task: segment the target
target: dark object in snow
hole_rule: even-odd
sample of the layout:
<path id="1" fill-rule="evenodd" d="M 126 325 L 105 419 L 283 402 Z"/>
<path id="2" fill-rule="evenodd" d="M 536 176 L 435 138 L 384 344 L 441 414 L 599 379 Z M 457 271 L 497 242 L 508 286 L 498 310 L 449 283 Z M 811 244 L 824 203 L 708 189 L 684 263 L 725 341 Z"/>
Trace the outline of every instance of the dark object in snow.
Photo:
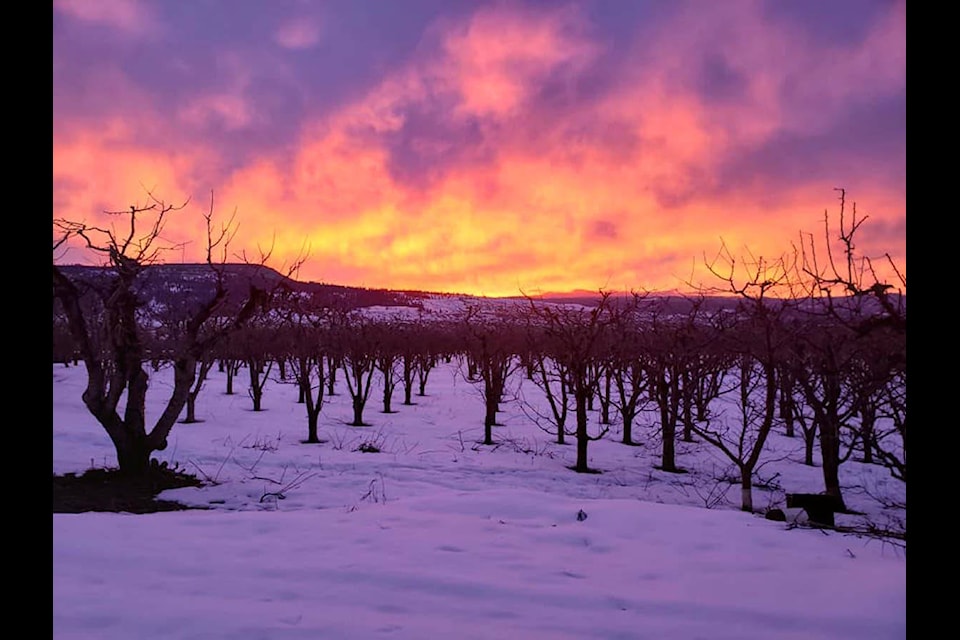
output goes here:
<path id="1" fill-rule="evenodd" d="M 169 469 L 165 463 L 157 464 L 153 459 L 149 471 L 144 477 L 126 477 L 116 469 L 91 469 L 80 475 L 72 473 L 53 477 L 53 513 L 120 512 L 139 514 L 193 509 L 174 501 L 156 499 L 157 494 L 167 489 L 204 486 L 198 478 L 175 469 Z"/>
<path id="2" fill-rule="evenodd" d="M 800 508 L 806 512 L 810 523 L 833 527 L 835 523 L 834 513 L 844 511 L 844 506 L 841 500 L 834 496 L 826 494 L 788 494 L 786 496 L 786 508 Z"/>
<path id="3" fill-rule="evenodd" d="M 783 510 L 779 509 L 770 509 L 765 513 L 765 518 L 769 520 L 781 522 L 786 522 L 786 515 Z"/>
<path id="4" fill-rule="evenodd" d="M 587 515 L 582 509 L 580 510 L 579 510 L 576 517 L 577 517 L 577 521 L 583 521 L 587 519 Z"/>

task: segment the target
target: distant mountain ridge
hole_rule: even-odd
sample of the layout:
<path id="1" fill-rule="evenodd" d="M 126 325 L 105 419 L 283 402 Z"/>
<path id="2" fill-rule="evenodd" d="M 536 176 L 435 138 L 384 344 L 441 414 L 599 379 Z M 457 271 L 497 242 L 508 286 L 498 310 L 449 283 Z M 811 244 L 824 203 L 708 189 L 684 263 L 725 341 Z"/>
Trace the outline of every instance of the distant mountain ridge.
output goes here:
<path id="1" fill-rule="evenodd" d="M 251 285 L 269 289 L 280 288 L 309 295 L 314 298 L 337 303 L 348 309 L 376 306 L 418 306 L 416 302 L 431 294 L 345 286 L 325 283 L 299 281 L 288 277 L 269 267 L 242 263 L 230 263 L 216 267 L 223 273 L 228 294 L 236 298 L 246 294 Z M 216 276 L 214 270 L 206 263 L 164 263 L 146 265 L 139 279 L 141 296 L 149 300 L 170 301 L 175 295 L 182 299 L 185 290 L 199 296 L 212 294 Z M 65 275 L 76 282 L 103 283 L 111 276 L 111 268 L 83 265 L 57 265 Z"/>
<path id="2" fill-rule="evenodd" d="M 268 289 L 281 288 L 307 296 L 318 304 L 330 304 L 346 310 L 374 307 L 409 307 L 423 309 L 427 300 L 447 299 L 468 302 L 525 300 L 523 295 L 494 298 L 474 295 L 359 287 L 309 281 L 300 281 L 286 276 L 269 267 L 242 263 L 230 263 L 216 266 L 223 274 L 229 295 L 238 301 L 246 295 L 251 285 Z M 215 281 L 215 271 L 206 263 L 163 263 L 146 265 L 140 277 L 141 282 L 140 293 L 145 299 L 167 305 L 183 305 L 185 300 L 196 299 L 212 294 Z M 568 293 L 554 292 L 532 296 L 536 300 L 558 304 L 573 304 L 591 307 L 597 305 L 601 297 L 601 293 L 579 290 Z M 111 268 L 82 265 L 58 265 L 59 269 L 72 280 L 83 283 L 105 283 L 112 273 Z M 682 313 L 690 309 L 697 296 L 685 295 L 673 291 L 660 294 L 647 294 L 664 302 L 671 312 Z M 737 297 L 716 295 L 706 297 L 702 302 L 709 311 L 734 308 L 739 301 Z M 616 300 L 628 299 L 632 294 L 625 292 L 615 292 L 610 295 Z"/>

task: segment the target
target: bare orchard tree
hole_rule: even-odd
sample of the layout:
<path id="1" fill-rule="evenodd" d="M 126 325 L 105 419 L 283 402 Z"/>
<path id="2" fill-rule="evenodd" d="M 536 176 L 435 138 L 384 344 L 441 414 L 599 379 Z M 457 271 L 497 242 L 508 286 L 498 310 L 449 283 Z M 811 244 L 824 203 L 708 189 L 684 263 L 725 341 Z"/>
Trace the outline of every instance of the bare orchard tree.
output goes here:
<path id="1" fill-rule="evenodd" d="M 104 260 L 109 276 L 104 283 L 85 284 L 72 280 L 55 261 L 53 267 L 53 292 L 63 309 L 87 372 L 87 385 L 82 396 L 84 404 L 106 431 L 115 448 L 121 473 L 129 477 L 143 476 L 149 472 L 151 453 L 166 449 L 168 435 L 184 407 L 196 375 L 197 362 L 207 350 L 227 332 L 242 326 L 264 299 L 263 292 L 252 288 L 227 327 L 211 331 L 208 323 L 224 306 L 228 297 L 222 266 L 234 228 L 232 221 L 217 230 L 213 223 L 213 196 L 205 216 L 207 228 L 206 260 L 213 276 L 213 292 L 196 304 L 184 306 L 184 326 L 171 357 L 174 376 L 173 387 L 161 413 L 151 429 L 147 430 L 146 400 L 149 376 L 144 366 L 148 360 L 144 332 L 139 316 L 144 310 L 145 301 L 139 294 L 141 276 L 147 267 L 159 262 L 168 245 L 164 245 L 162 235 L 168 218 L 187 204 L 173 206 L 149 194 L 146 204 L 131 206 L 128 210 L 108 213 L 125 221 L 125 230 L 57 218 L 53 224 L 59 234 L 54 246 L 54 253 L 66 242 L 77 239 L 90 251 Z M 214 261 L 215 251 L 224 257 L 217 265 Z M 119 408 L 125 397 L 122 413 Z"/>
<path id="2" fill-rule="evenodd" d="M 235 356 L 235 354 L 227 350 L 233 349 L 233 345 L 225 345 L 224 351 L 218 350 L 218 353 L 224 354 L 218 357 L 219 364 L 222 368 L 225 374 L 225 395 L 235 395 L 235 381 L 244 363 L 243 359 Z"/>
<path id="3" fill-rule="evenodd" d="M 538 322 L 529 328 L 527 361 L 528 377 L 543 394 L 547 402 L 550 412 L 546 414 L 532 403 L 524 402 L 524 412 L 543 430 L 555 436 L 557 444 L 566 445 L 566 436 L 575 434 L 567 432 L 567 418 L 573 408 L 569 391 L 569 383 L 570 377 L 565 360 L 558 357 L 558 341 L 546 334 Z"/>
<path id="4" fill-rule="evenodd" d="M 575 419 L 576 461 L 572 469 L 579 473 L 596 472 L 589 467 L 588 448 L 589 441 L 601 439 L 609 430 L 609 424 L 601 424 L 598 433 L 591 435 L 589 425 L 588 407 L 591 397 L 597 390 L 598 381 L 597 377 L 602 368 L 596 365 L 606 360 L 607 336 L 610 324 L 610 292 L 600 292 L 596 306 L 591 308 L 576 306 L 554 306 L 528 297 L 530 315 L 533 326 L 541 328 L 545 342 L 550 345 L 550 357 L 557 365 L 556 372 L 563 372 L 567 391 L 571 397 Z"/>
<path id="5" fill-rule="evenodd" d="M 385 320 L 381 320 L 374 325 L 374 330 L 377 334 L 375 360 L 375 368 L 379 375 L 382 386 L 382 414 L 396 413 L 392 406 L 393 397 L 396 387 L 401 380 L 401 370 L 403 361 L 402 344 L 399 323 Z"/>
<path id="6" fill-rule="evenodd" d="M 319 417 L 325 402 L 326 377 L 329 372 L 325 369 L 326 355 L 330 348 L 330 331 L 321 318 L 311 318 L 307 321 L 285 329 L 288 347 L 284 356 L 299 390 L 307 414 L 307 438 L 303 442 L 309 444 L 323 443 L 318 433 Z"/>
<path id="7" fill-rule="evenodd" d="M 818 433 L 825 493 L 837 499 L 840 505 L 844 505 L 839 476 L 840 465 L 848 459 L 853 451 L 852 446 L 844 451 L 842 436 L 845 431 L 852 428 L 858 412 L 857 393 L 850 373 L 856 362 L 859 345 L 850 328 L 825 317 L 808 319 L 792 330 L 794 341 L 790 346 L 792 353 L 788 361 L 793 365 L 792 373 L 800 392 L 797 399 L 797 411 L 803 414 L 802 423 L 812 422 L 810 427 Z"/>
<path id="8" fill-rule="evenodd" d="M 741 484 L 741 510 L 753 512 L 753 478 L 768 437 L 778 417 L 777 393 L 779 388 L 778 364 L 785 345 L 793 338 L 784 330 L 780 319 L 792 309 L 789 282 L 792 266 L 785 258 L 769 261 L 751 256 L 738 263 L 724 246 L 715 260 L 707 264 L 708 269 L 726 285 L 720 291 L 738 296 L 737 321 L 733 326 L 718 326 L 724 339 L 721 350 L 734 356 L 736 362 L 733 401 L 735 417 L 730 420 L 696 422 L 692 424 L 693 430 L 708 443 L 720 450 L 738 468 Z M 775 296 L 781 290 L 785 290 L 782 297 Z"/>
<path id="9" fill-rule="evenodd" d="M 677 430 L 683 416 L 684 399 L 689 395 L 683 385 L 692 378 L 684 373 L 696 363 L 698 355 L 716 338 L 705 305 L 703 294 L 693 298 L 652 300 L 646 307 L 642 337 L 642 361 L 649 395 L 659 414 L 661 445 L 661 464 L 656 468 L 671 473 L 686 473 L 685 469 L 676 464 L 676 451 Z"/>
<path id="10" fill-rule="evenodd" d="M 889 470 L 893 478 L 906 482 L 906 395 L 906 361 L 905 357 L 895 363 L 884 388 L 884 401 L 882 405 L 882 414 L 886 421 L 879 424 L 874 434 L 873 443 L 877 457 Z"/>
<path id="11" fill-rule="evenodd" d="M 250 321 L 235 337 L 235 342 L 239 348 L 248 371 L 249 380 L 248 395 L 252 402 L 252 411 L 259 412 L 263 410 L 263 401 L 266 384 L 270 379 L 270 374 L 277 359 L 275 353 L 277 346 L 276 342 L 277 326 L 274 320 L 269 320 L 262 315 Z"/>
<path id="12" fill-rule="evenodd" d="M 403 388 L 404 405 L 413 405 L 414 388 L 418 388 L 417 396 L 426 396 L 426 384 L 430 373 L 437 363 L 439 354 L 444 347 L 447 332 L 443 324 L 437 321 L 426 321 L 421 317 L 414 321 L 403 323 L 397 326 L 397 336 L 401 349 L 401 380 Z"/>
<path id="13" fill-rule="evenodd" d="M 889 426 L 894 414 L 888 412 L 891 384 L 897 384 L 905 368 L 906 352 L 905 335 L 888 327 L 881 327 L 859 338 L 863 348 L 858 351 L 852 364 L 849 379 L 857 407 L 858 423 L 850 435 L 859 443 L 864 463 L 871 464 L 888 460 L 883 454 L 886 446 L 895 443 L 888 437 L 878 440 L 879 435 L 890 435 Z M 890 470 L 897 476 L 899 471 L 905 471 L 905 459 L 902 465 Z"/>
<path id="14" fill-rule="evenodd" d="M 376 371 L 379 333 L 375 324 L 358 312 L 338 313 L 334 318 L 333 335 L 335 348 L 333 360 L 340 361 L 348 392 L 351 398 L 353 410 L 353 420 L 349 424 L 356 427 L 370 426 L 363 419 L 363 413 L 372 388 L 372 382 Z"/>
<path id="15" fill-rule="evenodd" d="M 633 430 L 634 422 L 649 401 L 648 381 L 643 364 L 643 353 L 641 336 L 643 329 L 642 321 L 643 307 L 647 302 L 647 296 L 633 292 L 629 298 L 612 307 L 609 337 L 612 343 L 607 351 L 608 355 L 607 366 L 613 380 L 615 393 L 610 400 L 621 417 L 621 442 L 628 446 L 641 446 L 633 439 Z"/>
<path id="16" fill-rule="evenodd" d="M 521 332 L 517 321 L 508 315 L 489 314 L 477 306 L 467 307 L 459 324 L 459 337 L 468 371 L 464 376 L 465 380 L 477 386 L 484 401 L 484 432 L 483 445 L 494 445 L 493 427 L 498 425 L 497 414 L 504 399 L 507 381 L 520 364 L 517 354 L 522 344 Z"/>
<path id="17" fill-rule="evenodd" d="M 849 215 L 846 209 L 846 190 L 837 188 L 840 203 L 838 227 L 832 227 L 828 211 L 824 211 L 824 230 L 820 241 L 811 233 L 801 234 L 800 246 L 794 250 L 799 256 L 797 281 L 810 299 L 818 300 L 834 319 L 852 328 L 857 334 L 862 335 L 879 327 L 887 327 L 897 333 L 906 334 L 906 274 L 887 253 L 878 260 L 857 252 L 856 241 L 863 225 L 869 217 L 858 215 L 855 202 Z M 876 267 L 878 261 L 887 264 L 889 277 L 881 278 Z"/>
<path id="18" fill-rule="evenodd" d="M 307 437 L 303 444 L 318 444 L 326 442 L 319 437 L 319 417 L 326 400 L 325 393 L 329 370 L 326 366 L 329 362 L 328 355 L 332 349 L 331 308 L 321 296 L 300 292 L 287 292 L 281 299 L 281 304 L 276 305 L 279 318 L 276 355 L 278 362 L 284 363 L 298 390 L 298 402 L 304 405 L 307 417 Z"/>
<path id="19" fill-rule="evenodd" d="M 848 214 L 845 189 L 838 189 L 840 206 L 839 212 L 832 225 L 829 213 L 825 210 L 823 233 L 819 238 L 811 233 L 801 235 L 800 246 L 794 250 L 800 257 L 797 280 L 805 287 L 807 298 L 839 324 L 851 330 L 857 339 L 876 333 L 886 336 L 893 361 L 891 375 L 895 381 L 896 391 L 885 394 L 888 417 L 895 423 L 893 429 L 884 431 L 885 449 L 876 451 L 894 476 L 905 480 L 906 374 L 906 273 L 887 252 L 878 258 L 862 255 L 857 249 L 857 241 L 868 216 L 858 214 L 855 202 Z M 886 275 L 882 276 L 877 266 L 886 265 Z M 898 442 L 891 448 L 891 435 L 895 435 Z M 875 434 L 872 441 L 875 448 L 878 441 Z"/>
<path id="20" fill-rule="evenodd" d="M 198 361 L 198 367 L 195 381 L 189 392 L 186 403 L 186 413 L 184 418 L 181 422 L 185 424 L 192 424 L 202 422 L 196 416 L 196 402 L 215 360 L 214 356 L 209 350 L 202 354 Z"/>

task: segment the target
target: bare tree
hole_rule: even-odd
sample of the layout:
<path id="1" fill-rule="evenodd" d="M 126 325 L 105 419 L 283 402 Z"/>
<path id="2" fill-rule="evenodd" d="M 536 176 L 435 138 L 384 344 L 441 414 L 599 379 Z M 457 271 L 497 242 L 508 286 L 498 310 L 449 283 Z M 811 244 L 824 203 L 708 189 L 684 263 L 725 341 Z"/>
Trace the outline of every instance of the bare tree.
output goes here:
<path id="1" fill-rule="evenodd" d="M 197 372 L 195 381 L 188 394 L 186 404 L 186 414 L 184 418 L 181 422 L 185 424 L 193 424 L 201 421 L 196 418 L 196 402 L 215 360 L 212 354 L 209 351 L 202 354 L 198 362 Z"/>
<path id="2" fill-rule="evenodd" d="M 790 299 L 789 279 L 793 266 L 783 257 L 772 262 L 750 256 L 738 263 L 724 246 L 716 258 L 707 264 L 708 269 L 727 286 L 722 290 L 740 297 L 737 309 L 738 321 L 733 327 L 722 327 L 726 350 L 736 356 L 737 372 L 735 402 L 737 419 L 732 421 L 709 421 L 692 424 L 693 430 L 707 442 L 720 450 L 739 469 L 741 485 L 741 510 L 753 512 L 753 476 L 768 437 L 777 418 L 778 366 L 785 345 L 792 337 L 782 330 L 781 317 L 790 309 L 787 303 Z M 772 299 L 779 289 L 786 289 L 787 295 L 778 299 Z"/>
<path id="3" fill-rule="evenodd" d="M 906 450 L 906 363 L 905 358 L 897 362 L 883 389 L 882 415 L 890 422 L 879 424 L 874 434 L 873 443 L 877 457 L 889 470 L 893 478 L 906 482 L 907 475 Z"/>
<path id="4" fill-rule="evenodd" d="M 501 315 L 488 316 L 477 305 L 466 308 L 459 325 L 465 363 L 468 369 L 465 379 L 479 387 L 484 403 L 484 445 L 494 445 L 492 428 L 497 425 L 497 414 L 503 401 L 508 378 L 519 366 L 518 352 L 522 343 L 519 325 L 512 317 Z"/>
<path id="5" fill-rule="evenodd" d="M 558 343 L 551 337 L 547 337 L 540 326 L 534 326 L 529 329 L 530 333 L 529 353 L 524 356 L 527 363 L 528 377 L 543 394 L 547 401 L 550 411 L 548 415 L 543 413 L 531 403 L 525 403 L 525 410 L 541 429 L 556 436 L 556 442 L 561 445 L 566 444 L 566 436 L 575 434 L 567 432 L 566 421 L 572 409 L 569 388 L 570 375 L 564 359 L 558 357 Z"/>
<path id="6" fill-rule="evenodd" d="M 374 325 L 374 330 L 377 334 L 376 345 L 376 352 L 374 357 L 375 369 L 379 372 L 382 385 L 382 414 L 396 413 L 392 406 L 393 395 L 397 385 L 400 381 L 400 373 L 399 369 L 403 361 L 401 343 L 397 334 L 399 328 L 397 324 L 392 322 L 382 321 Z"/>
<path id="7" fill-rule="evenodd" d="M 611 308 L 611 320 L 609 338 L 612 342 L 606 351 L 608 355 L 607 366 L 613 381 L 615 394 L 610 400 L 621 417 L 621 442 L 628 446 L 640 446 L 633 438 L 633 427 L 636 419 L 650 400 L 648 381 L 644 367 L 643 355 L 642 326 L 643 307 L 647 302 L 647 296 L 633 292 L 628 300 Z"/>
<path id="8" fill-rule="evenodd" d="M 832 225 L 829 213 L 825 210 L 823 232 L 819 239 L 811 233 L 801 234 L 801 242 L 794 250 L 800 257 L 797 280 L 803 284 L 812 308 L 821 310 L 839 325 L 852 332 L 851 339 L 859 340 L 874 334 L 885 335 L 893 361 L 902 360 L 893 365 L 891 374 L 899 390 L 885 394 L 888 401 L 893 400 L 889 417 L 894 423 L 894 429 L 885 432 L 884 442 L 890 443 L 889 435 L 896 434 L 899 440 L 898 446 L 877 452 L 895 477 L 905 479 L 906 375 L 906 274 L 888 253 L 877 259 L 858 253 L 856 242 L 868 216 L 859 215 L 854 202 L 848 217 L 845 189 L 838 189 L 840 206 L 836 226 Z M 878 262 L 885 264 L 888 275 L 882 278 L 876 267 Z M 819 390 L 834 394 L 835 385 L 820 385 Z M 872 443 L 876 450 L 878 440 L 874 436 Z M 832 443 L 834 435 L 828 433 L 828 441 Z"/>
<path id="9" fill-rule="evenodd" d="M 53 292 L 63 309 L 87 371 L 87 385 L 83 395 L 84 404 L 106 431 L 115 448 L 121 473 L 133 478 L 149 473 L 151 452 L 166 449 L 168 436 L 186 402 L 195 377 L 198 359 L 226 332 L 242 326 L 264 300 L 263 292 L 252 288 L 227 328 L 211 331 L 208 322 L 225 304 L 228 297 L 222 266 L 234 228 L 232 221 L 216 230 L 213 221 L 213 196 L 205 216 L 207 227 L 207 262 L 213 275 L 214 291 L 207 299 L 184 309 L 183 332 L 171 355 L 174 378 L 173 388 L 161 414 L 151 429 L 147 430 L 146 399 L 149 376 L 143 365 L 148 361 L 143 330 L 138 316 L 144 309 L 144 300 L 138 295 L 141 276 L 147 267 L 159 262 L 165 249 L 163 231 L 168 217 L 187 205 L 173 206 L 149 194 L 147 203 L 108 214 L 126 220 L 126 231 L 57 218 L 53 224 L 60 233 L 54 251 L 70 240 L 79 239 L 87 249 L 104 260 L 109 277 L 105 283 L 88 285 L 75 282 L 55 261 L 53 265 Z M 223 252 L 224 259 L 216 265 L 213 258 L 216 251 Z M 119 405 L 125 396 L 126 402 L 121 416 Z"/>
<path id="10" fill-rule="evenodd" d="M 345 314 L 339 314 L 334 327 L 337 350 L 335 358 L 342 363 L 342 369 L 353 409 L 353 419 L 350 425 L 358 427 L 369 426 L 363 419 L 363 413 L 372 388 L 372 383 L 376 369 L 376 360 L 379 347 L 377 343 L 377 332 L 372 322 L 356 311 Z"/>
<path id="11" fill-rule="evenodd" d="M 808 328 L 798 349 L 796 371 L 802 375 L 796 379 L 804 401 L 811 412 L 819 433 L 826 492 L 842 501 L 838 476 L 838 466 L 849 454 L 841 453 L 841 436 L 858 418 L 858 395 L 863 396 L 856 387 L 855 374 L 867 338 L 880 332 L 906 337 L 906 273 L 896 265 L 889 254 L 882 256 L 891 278 L 881 278 L 876 266 L 877 260 L 857 252 L 856 241 L 867 216 L 858 215 L 855 202 L 848 216 L 845 189 L 838 189 L 840 203 L 838 227 L 832 227 L 829 213 L 825 210 L 823 234 L 820 238 L 811 233 L 801 234 L 800 244 L 794 250 L 799 259 L 795 280 L 804 293 Z"/>
<path id="12" fill-rule="evenodd" d="M 298 402 L 304 405 L 307 418 L 307 439 L 301 442 L 308 444 L 318 444 L 324 442 L 319 436 L 319 417 L 326 400 L 325 393 L 329 369 L 325 366 L 329 361 L 328 355 L 332 349 L 331 311 L 329 305 L 319 296 L 290 291 L 283 296 L 279 311 L 278 347 L 274 353 L 279 363 L 285 363 L 298 389 Z"/>
<path id="13" fill-rule="evenodd" d="M 546 304 L 528 297 L 530 315 L 535 326 L 539 326 L 547 343 L 552 345 L 551 359 L 558 363 L 565 376 L 565 383 L 573 401 L 573 408 L 576 421 L 575 437 L 577 450 L 576 461 L 572 469 L 579 473 L 595 472 L 588 464 L 588 443 L 601 438 L 609 431 L 609 425 L 602 425 L 598 434 L 590 435 L 588 409 L 591 396 L 596 393 L 600 368 L 595 365 L 607 358 L 604 349 L 609 343 L 606 338 L 610 323 L 610 292 L 600 292 L 597 304 L 594 308 L 583 308 L 576 306 L 557 306 Z"/>
<path id="14" fill-rule="evenodd" d="M 699 354 L 716 338 L 705 307 L 705 299 L 701 293 L 699 296 L 674 300 L 667 299 L 653 300 L 646 307 L 642 347 L 644 373 L 647 380 L 648 392 L 659 414 L 659 430 L 661 438 L 661 463 L 657 468 L 672 473 L 686 473 L 676 462 L 677 429 L 683 417 L 684 402 L 690 395 L 683 385 L 692 378 L 685 372 L 695 364 Z"/>

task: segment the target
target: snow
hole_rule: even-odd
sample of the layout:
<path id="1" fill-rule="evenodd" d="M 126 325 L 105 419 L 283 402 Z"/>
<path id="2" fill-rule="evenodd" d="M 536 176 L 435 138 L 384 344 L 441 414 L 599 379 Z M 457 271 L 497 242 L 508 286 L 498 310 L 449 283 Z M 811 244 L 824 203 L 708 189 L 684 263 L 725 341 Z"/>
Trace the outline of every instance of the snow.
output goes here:
<path id="1" fill-rule="evenodd" d="M 363 415 L 372 427 L 348 427 L 352 412 L 342 381 L 321 414 L 321 445 L 306 445 L 306 412 L 293 385 L 278 382 L 275 368 L 265 389 L 264 411 L 252 412 L 244 369 L 235 381 L 237 395 L 225 396 L 225 375 L 214 370 L 197 400 L 198 424 L 176 424 L 167 449 L 156 456 L 210 481 L 206 486 L 164 492 L 161 497 L 209 509 L 141 515 L 105 513 L 53 515 L 53 636 L 58 639 L 165 639 L 466 638 L 877 639 L 906 637 L 906 543 L 799 526 L 792 510 L 786 523 L 739 511 L 739 485 L 716 479 L 733 473 L 728 464 L 703 443 L 679 443 L 678 463 L 690 473 L 669 475 L 654 468 L 659 455 L 654 416 L 641 416 L 634 432 L 641 448 L 618 444 L 615 425 L 604 440 L 590 443 L 590 464 L 603 474 L 573 473 L 574 445 L 559 446 L 530 420 L 542 398 L 538 389 L 517 374 L 494 433 L 498 446 L 481 446 L 483 406 L 477 389 L 462 378 L 454 361 L 432 371 L 425 396 L 406 407 L 398 386 L 392 415 L 381 413 L 376 388 Z M 53 365 L 53 471 L 58 474 L 117 464 L 109 438 L 82 405 L 84 368 Z M 881 467 L 849 461 L 840 466 L 846 502 L 863 516 L 837 515 L 838 524 L 905 522 L 905 512 L 884 508 L 877 496 L 905 504 L 905 487 Z M 802 465 L 802 440 L 773 435 L 758 474 L 772 489 L 755 489 L 755 507 L 783 507 L 784 492 L 820 492 L 821 469 Z M 148 412 L 155 417 L 171 385 L 169 370 L 152 373 Z M 362 442 L 378 446 L 379 454 L 356 451 Z"/>

